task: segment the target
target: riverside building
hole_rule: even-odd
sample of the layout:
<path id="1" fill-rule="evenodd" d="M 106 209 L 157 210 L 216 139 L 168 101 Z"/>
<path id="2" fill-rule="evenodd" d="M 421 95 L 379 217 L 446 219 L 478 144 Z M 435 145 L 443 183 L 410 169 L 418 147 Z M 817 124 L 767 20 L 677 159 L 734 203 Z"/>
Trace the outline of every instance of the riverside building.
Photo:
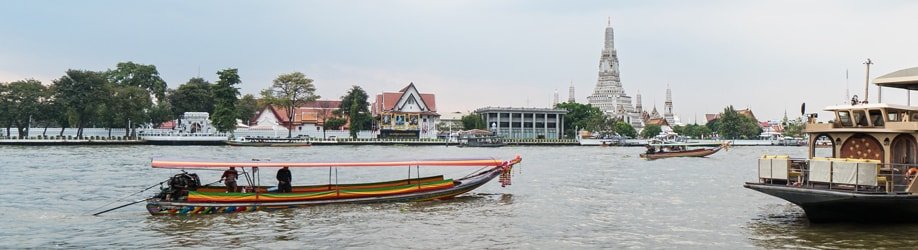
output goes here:
<path id="1" fill-rule="evenodd" d="M 496 135 L 504 138 L 519 139 L 560 139 L 563 134 L 564 128 L 564 117 L 569 111 L 562 109 L 536 108 L 491 107 L 484 107 L 476 110 L 475 113 L 480 114 L 487 125 L 489 130 L 496 132 Z"/>

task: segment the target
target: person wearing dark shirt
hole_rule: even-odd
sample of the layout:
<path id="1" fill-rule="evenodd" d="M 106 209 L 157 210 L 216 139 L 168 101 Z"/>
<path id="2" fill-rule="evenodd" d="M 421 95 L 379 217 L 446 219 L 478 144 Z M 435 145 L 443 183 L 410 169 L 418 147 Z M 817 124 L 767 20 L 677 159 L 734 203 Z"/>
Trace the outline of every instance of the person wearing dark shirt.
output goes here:
<path id="1" fill-rule="evenodd" d="M 278 192 L 285 193 L 293 192 L 292 191 L 292 185 L 291 187 L 292 176 L 290 171 L 288 167 L 284 166 L 282 169 L 278 170 L 277 175 L 276 177 L 279 183 L 278 186 Z"/>
<path id="2" fill-rule="evenodd" d="M 237 188 L 237 184 L 236 182 L 238 178 L 238 173 L 235 169 L 234 167 L 230 167 L 229 169 L 225 171 L 221 177 L 220 181 L 224 182 L 227 192 L 236 192 Z"/>

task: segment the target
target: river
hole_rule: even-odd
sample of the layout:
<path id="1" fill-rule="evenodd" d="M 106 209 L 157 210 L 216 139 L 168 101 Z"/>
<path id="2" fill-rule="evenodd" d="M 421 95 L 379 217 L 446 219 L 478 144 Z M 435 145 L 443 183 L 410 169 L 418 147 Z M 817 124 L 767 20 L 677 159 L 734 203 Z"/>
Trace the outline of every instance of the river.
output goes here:
<path id="1" fill-rule="evenodd" d="M 531 147 L 465 148 L 430 146 L 317 146 L 305 148 L 261 148 L 214 146 L 88 146 L 44 147 L 1 146 L 0 207 L 0 248 L 207 248 L 230 247 L 273 248 L 473 248 L 552 249 L 591 248 L 835 248 L 914 247 L 911 235 L 918 233 L 918 225 L 809 224 L 801 209 L 787 202 L 743 188 L 742 183 L 756 179 L 755 158 L 763 154 L 785 154 L 802 157 L 807 150 L 803 147 L 739 147 L 704 158 L 681 158 L 647 161 L 637 157 L 643 148 L 595 147 Z M 514 170 L 513 185 L 503 188 L 495 181 L 458 198 L 445 201 L 359 205 L 331 205 L 279 211 L 180 217 L 150 217 L 141 203 L 98 216 L 89 215 L 94 209 L 168 178 L 177 171 L 149 167 L 151 157 L 191 159 L 245 159 L 256 158 L 276 160 L 335 161 L 476 157 L 484 156 L 508 159 L 520 154 L 524 162 Z M 339 181 L 377 181 L 407 177 L 407 168 L 362 168 L 339 170 Z M 328 169 L 293 169 L 294 185 L 328 183 Z M 421 175 L 443 174 L 456 179 L 477 169 L 461 168 L 421 168 Z M 217 180 L 221 172 L 197 171 L 205 184 Z M 273 184 L 274 170 L 266 170 L 261 184 Z M 139 194 L 108 205 L 112 207 L 144 197 Z"/>

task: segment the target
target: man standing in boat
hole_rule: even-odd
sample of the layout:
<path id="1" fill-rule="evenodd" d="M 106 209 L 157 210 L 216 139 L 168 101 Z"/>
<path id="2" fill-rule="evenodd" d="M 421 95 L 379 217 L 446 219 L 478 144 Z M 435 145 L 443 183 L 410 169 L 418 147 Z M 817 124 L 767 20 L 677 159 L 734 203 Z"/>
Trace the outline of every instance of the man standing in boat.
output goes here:
<path id="1" fill-rule="evenodd" d="M 235 169 L 234 167 L 230 167 L 229 169 L 225 171 L 221 177 L 220 181 L 224 183 L 226 187 L 227 192 L 236 192 L 237 188 L 237 184 L 236 182 L 238 178 L 238 173 Z"/>
<path id="2" fill-rule="evenodd" d="M 290 171 L 288 167 L 286 166 L 279 170 L 278 169 L 277 175 L 276 177 L 279 183 L 278 186 L 278 192 L 285 193 L 287 193 L 292 192 L 292 188 L 291 184 L 292 176 Z"/>

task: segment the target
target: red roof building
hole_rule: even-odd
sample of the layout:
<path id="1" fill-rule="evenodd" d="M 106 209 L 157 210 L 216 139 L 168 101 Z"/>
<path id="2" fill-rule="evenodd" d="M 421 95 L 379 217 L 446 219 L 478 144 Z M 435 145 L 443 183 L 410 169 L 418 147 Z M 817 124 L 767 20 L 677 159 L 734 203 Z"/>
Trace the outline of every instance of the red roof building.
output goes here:
<path id="1" fill-rule="evenodd" d="M 384 92 L 376 95 L 375 99 L 371 106 L 371 112 L 379 129 L 381 138 L 403 137 L 404 138 L 435 138 L 437 133 L 435 124 L 438 122 L 440 116 L 437 112 L 435 95 L 428 93 L 420 93 L 412 82 L 410 84 L 397 92 Z"/>

